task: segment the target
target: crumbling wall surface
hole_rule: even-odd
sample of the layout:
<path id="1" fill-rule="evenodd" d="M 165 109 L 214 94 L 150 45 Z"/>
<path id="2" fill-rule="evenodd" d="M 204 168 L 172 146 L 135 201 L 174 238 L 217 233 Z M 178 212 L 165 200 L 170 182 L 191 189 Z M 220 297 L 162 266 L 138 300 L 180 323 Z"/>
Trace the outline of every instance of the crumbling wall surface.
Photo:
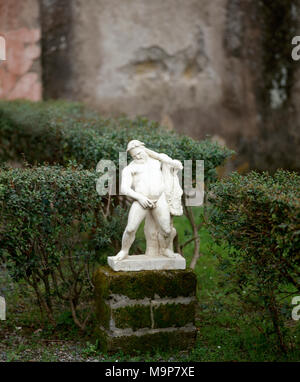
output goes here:
<path id="1" fill-rule="evenodd" d="M 39 16 L 39 5 L 38 0 L 0 0 L 0 34 L 5 38 L 6 44 L 6 61 L 1 61 L 0 68 L 0 98 L 9 100 L 23 98 L 36 101 L 41 99 L 42 95 L 41 72 L 41 65 L 40 61 L 41 51 L 40 44 L 41 32 Z"/>
<path id="2" fill-rule="evenodd" d="M 51 74 L 45 83 L 45 95 L 50 98 L 63 97 L 85 101 L 105 114 L 114 115 L 126 114 L 130 116 L 144 115 L 180 132 L 202 139 L 208 136 L 237 150 L 236 166 L 243 170 L 250 168 L 272 169 L 276 167 L 296 168 L 297 142 L 299 138 L 295 101 L 298 97 L 297 86 L 292 86 L 294 75 L 293 67 L 290 63 L 290 40 L 295 30 L 299 0 L 262 0 L 258 1 L 244 0 L 151 0 L 132 0 L 128 1 L 110 0 L 74 0 L 64 12 L 68 14 L 68 35 L 55 25 L 62 19 L 60 8 L 57 0 L 42 0 L 46 21 L 46 31 L 50 30 L 57 42 L 64 38 L 65 55 L 55 49 L 47 36 L 43 39 L 43 70 Z M 53 60 L 49 60 L 50 49 L 54 49 Z M 63 56 L 65 66 L 60 63 Z M 51 80 L 55 77 L 57 82 Z"/>
<path id="3" fill-rule="evenodd" d="M 109 114 L 118 114 L 125 113 L 131 116 L 139 114 L 161 122 L 169 127 L 197 137 L 202 137 L 208 134 L 218 134 L 223 129 L 224 121 L 216 115 L 214 110 L 222 104 L 223 60 L 222 31 L 223 33 L 225 0 L 220 0 L 212 5 L 210 1 L 188 0 L 142 1 L 92 0 L 88 2 L 81 0 L 75 0 L 73 7 L 73 41 L 77 60 L 75 69 L 79 92 L 78 96 Z"/>
<path id="4" fill-rule="evenodd" d="M 257 2 L 250 2 L 239 0 L 229 0 L 233 3 L 238 3 L 243 15 L 244 42 L 240 62 L 247 67 L 252 88 L 250 96 L 254 101 L 252 115 L 256 129 L 255 134 L 247 137 L 240 130 L 237 145 L 240 158 L 245 158 L 252 168 L 273 171 L 277 168 L 300 170 L 299 158 L 300 152 L 299 75 L 300 64 L 292 59 L 292 40 L 294 36 L 299 35 L 300 27 L 300 0 L 261 0 Z"/>
<path id="5" fill-rule="evenodd" d="M 269 169 L 282 168 L 299 169 L 300 117 L 299 107 L 300 87 L 297 78 L 300 63 L 291 60 L 292 36 L 299 34 L 299 0 L 150 0 L 0 0 L 0 31 L 13 35 L 7 46 L 16 47 L 8 53 L 17 55 L 10 63 L 2 64 L 0 97 L 15 98 L 23 94 L 28 98 L 39 99 L 40 89 L 38 2 L 40 6 L 40 20 L 42 31 L 43 94 L 45 98 L 62 98 L 83 101 L 107 115 L 120 115 L 124 113 L 130 116 L 143 115 L 179 132 L 201 139 L 209 137 L 238 151 L 234 165 L 242 171 L 250 168 Z"/>
<path id="6" fill-rule="evenodd" d="M 226 0 L 211 1 L 207 0 L 163 0 L 141 0 L 121 1 L 113 0 L 74 0 L 69 11 L 71 23 L 68 27 L 71 32 L 65 48 L 69 54 L 65 54 L 66 65 L 69 69 L 69 74 L 65 76 L 65 83 L 73 84 L 59 92 L 50 81 L 44 82 L 46 96 L 50 98 L 63 96 L 68 98 L 82 100 L 97 108 L 104 113 L 118 115 L 125 113 L 130 116 L 143 115 L 160 122 L 168 127 L 201 139 L 208 134 L 217 138 L 222 137 L 230 142 L 234 140 L 236 129 L 241 128 L 224 105 L 224 75 L 227 71 L 224 59 L 223 35 L 226 16 Z M 53 12 L 53 7 L 57 9 L 56 1 L 43 0 L 42 22 L 47 16 L 46 29 L 43 22 L 43 71 L 55 73 L 59 76 L 60 66 L 49 60 L 50 42 L 44 31 L 51 29 L 58 41 L 62 34 L 61 30 L 55 27 L 60 16 L 60 12 Z M 238 94 L 237 98 L 242 105 L 245 98 Z M 237 74 L 238 90 L 243 86 Z"/>

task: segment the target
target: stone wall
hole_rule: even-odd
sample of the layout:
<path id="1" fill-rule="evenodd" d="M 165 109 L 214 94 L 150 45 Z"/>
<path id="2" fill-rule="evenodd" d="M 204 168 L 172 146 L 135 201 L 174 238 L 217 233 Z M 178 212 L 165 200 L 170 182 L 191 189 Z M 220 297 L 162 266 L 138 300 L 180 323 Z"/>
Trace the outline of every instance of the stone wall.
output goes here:
<path id="1" fill-rule="evenodd" d="M 83 101 L 94 107 L 106 115 L 119 115 L 124 113 L 130 116 L 143 115 L 160 122 L 169 128 L 199 139 L 209 137 L 236 150 L 238 154 L 233 165 L 242 171 L 252 168 L 273 170 L 278 167 L 299 169 L 300 128 L 299 100 L 300 96 L 299 63 L 291 60 L 292 40 L 293 35 L 300 35 L 299 20 L 299 0 L 163 0 L 9 0 L 0 0 L 0 32 L 7 37 L 8 61 L 0 67 L 0 98 L 12 99 L 22 97 L 36 100 L 41 98 L 40 44 L 42 48 L 42 77 L 44 98 L 61 98 Z M 39 45 L 40 31 L 42 29 L 42 39 Z"/>
<path id="2" fill-rule="evenodd" d="M 38 0 L 0 0 L 0 34 L 6 39 L 6 61 L 2 61 L 0 65 L 0 98 L 11 100 L 21 98 L 29 99 L 35 101 L 40 100 L 42 96 L 41 71 L 41 64 L 40 60 L 41 54 L 40 40 L 41 36 L 41 30 L 39 16 L 39 5 Z"/>
<path id="3" fill-rule="evenodd" d="M 297 78 L 290 62 L 290 38 L 297 32 L 296 23 L 299 6 L 299 0 L 261 0 L 257 1 L 247 0 L 129 0 L 75 0 L 66 7 L 59 6 L 66 1 L 42 0 L 42 20 L 46 20 L 46 36 L 44 40 L 44 70 L 51 74 L 45 82 L 45 97 L 63 97 L 84 101 L 108 115 L 118 115 L 125 113 L 131 116 L 144 115 L 180 132 L 202 139 L 208 136 L 237 150 L 238 154 L 235 164 L 241 171 L 250 168 L 273 169 L 277 167 L 299 168 L 296 158 L 300 139 L 298 130 L 299 120 L 296 103 L 299 96 L 299 85 L 284 89 L 279 83 Z M 54 26 L 62 23 L 68 19 L 68 26 Z M 58 78 L 55 87 L 52 78 Z M 49 60 L 49 54 L 53 54 L 53 60 Z M 61 60 L 63 51 L 65 63 Z M 50 41 L 48 32 L 52 34 Z"/>

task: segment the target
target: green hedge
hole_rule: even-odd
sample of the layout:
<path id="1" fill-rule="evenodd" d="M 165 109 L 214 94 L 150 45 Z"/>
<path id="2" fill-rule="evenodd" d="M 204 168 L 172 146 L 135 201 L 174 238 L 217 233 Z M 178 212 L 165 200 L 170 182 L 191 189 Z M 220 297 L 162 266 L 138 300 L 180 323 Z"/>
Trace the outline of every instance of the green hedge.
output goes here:
<path id="1" fill-rule="evenodd" d="M 300 174 L 279 170 L 272 176 L 266 173 L 259 174 L 251 171 L 246 177 L 235 173 L 231 176 L 215 184 L 211 188 L 210 229 L 215 239 L 228 244 L 234 249 L 231 253 L 229 262 L 223 259 L 223 264 L 226 270 L 226 262 L 232 279 L 236 284 L 240 297 L 249 303 L 254 303 L 257 307 L 262 306 L 270 315 L 282 348 L 286 348 L 284 340 L 285 325 L 283 320 L 290 318 L 292 307 L 289 300 L 285 300 L 284 296 L 300 295 Z M 286 310 L 287 317 L 282 313 Z M 285 310 L 283 304 L 288 304 Z"/>
<path id="2" fill-rule="evenodd" d="M 119 152 L 125 152 L 128 140 L 137 139 L 142 141 L 150 148 L 166 154 L 181 161 L 189 159 L 196 160 L 201 159 L 205 161 L 205 180 L 216 180 L 216 167 L 220 166 L 234 152 L 208 140 L 199 142 L 188 137 L 167 131 L 156 123 L 140 117 L 132 120 L 125 117 L 114 119 L 104 119 L 98 113 L 88 110 L 81 104 L 58 101 L 39 102 L 35 103 L 28 101 L 15 101 L 11 102 L 0 101 L 0 160 L 4 161 L 24 155 L 26 160 L 30 163 L 38 163 L 47 162 L 51 164 L 55 162 L 64 165 L 74 160 L 87 169 L 94 169 L 100 159 L 111 159 L 118 165 Z"/>
<path id="3" fill-rule="evenodd" d="M 96 173 L 85 170 L 55 166 L 48 167 L 43 166 L 39 167 L 19 169 L 13 169 L 1 168 L 0 173 L 0 204 L 1 208 L 0 223 L 0 258 L 5 260 L 11 275 L 15 280 L 24 279 L 34 288 L 38 302 L 43 312 L 47 313 L 49 318 L 53 321 L 55 315 L 53 299 L 64 301 L 71 304 L 70 308 L 75 312 L 81 298 L 90 288 L 89 282 L 92 277 L 94 263 L 101 262 L 101 258 L 114 254 L 120 248 L 118 243 L 126 223 L 126 211 L 119 205 L 110 209 L 110 216 L 105 217 L 103 213 L 103 201 L 95 191 Z"/>

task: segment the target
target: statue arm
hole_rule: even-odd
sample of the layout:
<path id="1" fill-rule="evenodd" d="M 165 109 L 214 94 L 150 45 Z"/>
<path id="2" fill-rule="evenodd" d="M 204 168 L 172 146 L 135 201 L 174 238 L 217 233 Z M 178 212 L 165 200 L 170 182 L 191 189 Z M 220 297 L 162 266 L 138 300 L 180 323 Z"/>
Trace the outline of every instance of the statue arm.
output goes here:
<path id="1" fill-rule="evenodd" d="M 127 167 L 123 169 L 122 174 L 121 189 L 121 193 L 134 199 L 137 200 L 142 196 L 131 188 L 132 186 L 132 175 L 130 169 Z"/>
<path id="2" fill-rule="evenodd" d="M 178 169 L 182 169 L 183 168 L 181 162 L 177 160 L 174 160 L 167 155 L 162 153 L 158 153 L 152 150 L 145 148 L 146 153 L 151 157 L 162 162 L 167 164 Z"/>

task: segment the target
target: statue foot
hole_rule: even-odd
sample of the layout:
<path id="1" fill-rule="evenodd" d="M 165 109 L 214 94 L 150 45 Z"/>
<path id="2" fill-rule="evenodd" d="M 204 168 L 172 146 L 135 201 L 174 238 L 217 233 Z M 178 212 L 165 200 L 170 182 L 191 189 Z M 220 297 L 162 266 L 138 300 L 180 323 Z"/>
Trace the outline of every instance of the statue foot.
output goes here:
<path id="1" fill-rule="evenodd" d="M 167 248 L 164 252 L 164 256 L 171 258 L 177 257 L 177 253 L 176 255 L 172 250 L 168 249 Z"/>
<path id="2" fill-rule="evenodd" d="M 115 257 L 114 255 L 114 259 L 117 261 L 120 261 L 128 257 L 128 252 L 127 252 L 123 250 L 121 250 Z"/>

